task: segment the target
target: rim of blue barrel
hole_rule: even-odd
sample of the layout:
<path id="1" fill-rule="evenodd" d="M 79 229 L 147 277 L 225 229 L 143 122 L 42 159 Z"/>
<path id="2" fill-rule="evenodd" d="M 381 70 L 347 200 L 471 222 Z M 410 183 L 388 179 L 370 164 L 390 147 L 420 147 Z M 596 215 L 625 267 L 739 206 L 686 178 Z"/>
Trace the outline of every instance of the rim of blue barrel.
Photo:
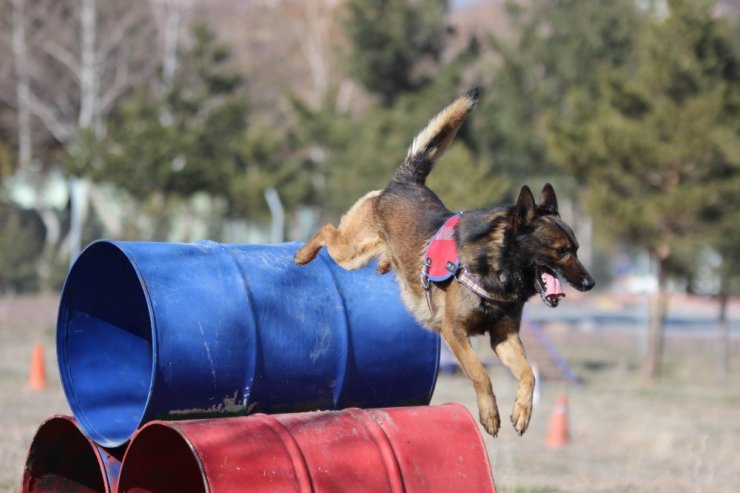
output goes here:
<path id="1" fill-rule="evenodd" d="M 145 284 L 133 258 L 114 242 L 109 240 L 98 240 L 87 246 L 76 260 L 66 278 L 62 292 L 57 323 L 57 354 L 61 380 L 68 403 L 81 428 L 90 439 L 104 447 L 117 447 L 127 442 L 133 433 L 142 424 L 152 394 L 157 362 L 157 343 L 154 329 L 156 322 Z M 108 350 L 127 350 L 129 358 L 116 358 L 117 367 L 105 363 Z M 107 377 L 111 396 L 117 399 L 127 398 L 128 402 L 113 402 L 106 398 L 101 380 Z M 68 329 L 72 320 L 88 329 L 81 338 Z M 114 299 L 122 293 L 132 296 L 125 305 Z M 112 318 L 107 320 L 96 317 L 103 311 Z M 110 277 L 116 277 L 116 283 L 105 283 Z M 81 276 L 90 277 L 84 282 L 78 281 Z"/>

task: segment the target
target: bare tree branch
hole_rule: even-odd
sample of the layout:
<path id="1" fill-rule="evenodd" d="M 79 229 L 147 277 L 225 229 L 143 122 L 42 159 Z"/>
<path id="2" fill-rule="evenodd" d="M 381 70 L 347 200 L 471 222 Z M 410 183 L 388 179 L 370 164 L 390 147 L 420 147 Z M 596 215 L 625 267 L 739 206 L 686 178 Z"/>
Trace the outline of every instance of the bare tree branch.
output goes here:
<path id="1" fill-rule="evenodd" d="M 75 125 L 61 120 L 51 107 L 38 99 L 32 92 L 26 102 L 32 113 L 41 120 L 52 135 L 62 144 L 69 144 L 75 133 Z"/>
<path id="2" fill-rule="evenodd" d="M 106 91 L 100 96 L 100 111 L 102 115 L 107 115 L 114 103 L 132 87 L 132 80 L 129 75 L 129 66 L 126 64 L 117 64 L 115 71 L 114 81 L 109 85 Z"/>
<path id="3" fill-rule="evenodd" d="M 69 51 L 65 49 L 60 45 L 51 41 L 46 41 L 43 46 L 44 51 L 67 67 L 72 74 L 79 80 L 80 68 L 79 60 Z"/>

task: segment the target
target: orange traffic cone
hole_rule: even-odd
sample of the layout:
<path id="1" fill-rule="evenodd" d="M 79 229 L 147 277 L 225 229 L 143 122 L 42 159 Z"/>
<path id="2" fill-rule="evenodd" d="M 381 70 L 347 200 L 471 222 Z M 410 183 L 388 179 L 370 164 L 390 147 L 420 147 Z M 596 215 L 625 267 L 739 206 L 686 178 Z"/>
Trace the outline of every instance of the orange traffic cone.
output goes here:
<path id="1" fill-rule="evenodd" d="M 565 446 L 569 440 L 568 415 L 568 403 L 566 394 L 559 394 L 556 405 L 551 417 L 546 443 L 548 447 L 559 448 Z"/>
<path id="2" fill-rule="evenodd" d="M 33 350 L 27 387 L 32 390 L 39 391 L 46 389 L 46 374 L 44 360 L 44 352 L 42 344 L 36 344 Z"/>

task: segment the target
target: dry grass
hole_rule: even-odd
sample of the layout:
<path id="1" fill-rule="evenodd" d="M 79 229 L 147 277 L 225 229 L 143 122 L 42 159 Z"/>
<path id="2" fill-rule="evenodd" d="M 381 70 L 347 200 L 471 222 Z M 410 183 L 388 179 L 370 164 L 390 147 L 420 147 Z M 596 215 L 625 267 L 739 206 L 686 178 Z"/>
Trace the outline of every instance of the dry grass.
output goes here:
<path id="1" fill-rule="evenodd" d="M 575 332 L 553 334 L 559 347 L 587 383 L 579 387 L 545 380 L 529 431 L 519 438 L 508 423 L 496 439 L 485 436 L 498 492 L 716 492 L 735 492 L 740 480 L 740 389 L 738 382 L 740 363 L 740 345 L 735 341 L 732 376 L 717 379 L 713 341 L 692 336 L 671 336 L 668 341 L 665 376 L 659 384 L 649 385 L 642 383 L 637 370 L 636 344 L 632 335 L 621 333 L 608 334 Z M 559 393 L 566 393 L 569 400 L 570 442 L 564 449 L 550 449 L 545 444 L 551 414 Z M 461 401 L 474 413 L 473 390 L 461 376 L 445 376 L 440 379 L 433 402 Z M 496 365 L 490 370 L 502 415 L 507 417 L 516 391 L 514 383 L 502 367 Z"/>
<path id="2" fill-rule="evenodd" d="M 551 327 L 549 333 L 587 383 L 580 388 L 545 380 L 529 431 L 520 439 L 507 422 L 498 439 L 485 437 L 499 492 L 723 492 L 735 491 L 740 481 L 740 341 L 735 341 L 732 376 L 716 378 L 713 340 L 689 335 L 671 336 L 668 341 L 665 378 L 657 385 L 642 385 L 637 374 L 637 343 L 628 332 L 581 331 L 564 327 Z M 0 299 L 0 492 L 18 492 L 26 453 L 37 426 L 52 413 L 69 413 L 57 375 L 53 341 L 57 302 L 55 297 Z M 571 443 L 563 449 L 553 450 L 543 445 L 556 396 L 563 391 L 569 396 Z M 460 401 L 476 414 L 472 386 L 460 375 L 440 375 L 433 403 Z M 45 347 L 49 390 L 34 393 L 25 389 L 32 346 L 40 341 Z M 494 366 L 490 369 L 502 416 L 508 416 L 515 390 L 514 383 L 502 367 Z"/>

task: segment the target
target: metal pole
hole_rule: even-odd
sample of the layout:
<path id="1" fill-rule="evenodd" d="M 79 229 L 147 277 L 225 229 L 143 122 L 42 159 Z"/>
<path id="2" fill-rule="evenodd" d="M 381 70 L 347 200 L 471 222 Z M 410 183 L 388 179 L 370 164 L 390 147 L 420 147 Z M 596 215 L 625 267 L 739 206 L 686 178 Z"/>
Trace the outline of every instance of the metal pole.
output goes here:
<path id="1" fill-rule="evenodd" d="M 270 187 L 265 190 L 264 195 L 272 216 L 271 237 L 270 241 L 273 243 L 280 243 L 284 241 L 284 209 L 278 193 L 273 187 Z"/>

